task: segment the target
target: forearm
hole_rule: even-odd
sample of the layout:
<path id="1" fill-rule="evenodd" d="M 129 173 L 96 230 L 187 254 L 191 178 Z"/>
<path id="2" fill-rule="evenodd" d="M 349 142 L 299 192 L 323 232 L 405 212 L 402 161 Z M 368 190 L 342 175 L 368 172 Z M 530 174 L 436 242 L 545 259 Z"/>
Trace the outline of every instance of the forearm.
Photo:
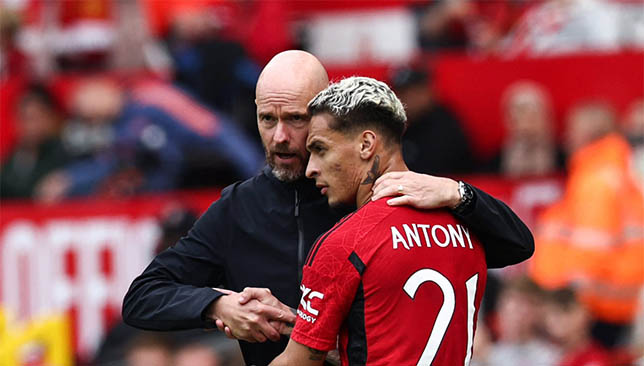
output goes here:
<path id="1" fill-rule="evenodd" d="M 202 318 L 203 311 L 222 294 L 208 287 L 199 287 L 181 284 L 175 281 L 162 271 L 158 270 L 146 271 L 133 282 L 124 299 L 122 313 L 123 318 L 126 323 L 134 327 L 151 330 L 177 330 L 210 327 L 211 325 Z"/>
<path id="2" fill-rule="evenodd" d="M 301 344 L 296 342 L 291 339 L 288 344 L 286 349 L 270 363 L 270 366 L 319 366 L 323 365 L 327 354 L 327 351 L 318 350 Z"/>
<path id="3" fill-rule="evenodd" d="M 471 228 L 477 235 L 485 247 L 488 268 L 498 268 L 519 263 L 531 257 L 534 251 L 534 239 L 529 229 L 511 209 L 501 201 L 472 186 L 474 193 L 474 199 L 468 209 L 461 213 L 454 214 Z"/>

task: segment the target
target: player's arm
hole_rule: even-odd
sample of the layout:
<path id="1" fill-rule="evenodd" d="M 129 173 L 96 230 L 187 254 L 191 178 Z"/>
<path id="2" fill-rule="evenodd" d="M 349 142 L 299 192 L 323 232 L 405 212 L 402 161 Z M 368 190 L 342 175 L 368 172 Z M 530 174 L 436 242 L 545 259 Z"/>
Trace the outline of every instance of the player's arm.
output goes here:
<path id="1" fill-rule="evenodd" d="M 534 252 L 534 240 L 530 231 L 518 216 L 504 203 L 481 190 L 470 185 L 472 192 L 472 198 L 466 206 L 453 213 L 457 217 L 473 230 L 485 248 L 487 263 L 489 268 L 497 268 L 518 263 L 530 258 Z M 458 182 L 448 178 L 438 177 L 408 171 L 387 173 L 378 179 L 374 185 L 372 199 L 378 199 L 389 196 L 397 196 L 387 200 L 390 205 L 410 205 L 420 209 L 455 208 L 461 201 Z"/>
<path id="2" fill-rule="evenodd" d="M 291 339 L 288 344 L 286 349 L 270 363 L 270 366 L 316 366 L 323 365 L 327 354 L 327 351 L 318 350 L 301 344 Z"/>

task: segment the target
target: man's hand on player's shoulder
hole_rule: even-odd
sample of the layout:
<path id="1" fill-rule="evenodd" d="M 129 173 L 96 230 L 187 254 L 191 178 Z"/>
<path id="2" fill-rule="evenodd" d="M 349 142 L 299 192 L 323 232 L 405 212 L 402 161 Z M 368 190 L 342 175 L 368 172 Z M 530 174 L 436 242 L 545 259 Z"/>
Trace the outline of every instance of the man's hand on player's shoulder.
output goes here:
<path id="1" fill-rule="evenodd" d="M 455 207 L 460 201 L 460 196 L 458 182 L 449 178 L 439 177 L 407 171 L 387 173 L 378 178 L 372 188 L 373 192 L 372 201 L 385 197 L 393 196 L 387 202 L 391 206 L 408 205 L 421 209 L 430 209 L 446 207 L 451 208 Z"/>
<path id="2" fill-rule="evenodd" d="M 225 331 L 228 336 L 250 342 L 263 342 L 269 339 L 273 341 L 280 340 L 280 332 L 285 332 L 288 326 L 283 323 L 294 323 L 295 316 L 288 307 L 280 302 L 265 289 L 257 289 L 264 290 L 261 296 L 251 297 L 256 292 L 237 293 L 229 290 L 223 291 L 225 295 L 220 297 L 210 305 L 207 314 L 210 318 L 214 319 L 219 329 Z"/>

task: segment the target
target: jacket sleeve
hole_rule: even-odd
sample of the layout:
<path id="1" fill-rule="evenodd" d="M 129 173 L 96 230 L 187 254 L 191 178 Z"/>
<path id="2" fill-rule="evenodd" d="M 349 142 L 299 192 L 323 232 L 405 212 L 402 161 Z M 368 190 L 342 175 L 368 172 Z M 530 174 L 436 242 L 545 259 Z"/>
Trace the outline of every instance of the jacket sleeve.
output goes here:
<path id="1" fill-rule="evenodd" d="M 521 220 L 507 205 L 476 187 L 472 187 L 474 194 L 474 198 L 468 209 L 464 212 L 453 214 L 474 230 L 485 249 L 488 268 L 499 268 L 519 263 L 531 257 L 534 252 L 534 240 L 532 234 L 528 228 Z"/>
<path id="2" fill-rule="evenodd" d="M 222 199 L 212 204 L 192 228 L 189 233 L 173 246 L 157 255 L 152 262 L 132 283 L 123 301 L 122 315 L 125 322 L 134 327 L 151 330 L 174 330 L 213 327 L 212 323 L 202 318 L 202 314 L 209 304 L 223 294 L 211 288 L 215 286 L 225 285 L 224 252 L 228 244 L 224 222 L 228 222 L 226 218 L 226 204 L 222 193 Z"/>

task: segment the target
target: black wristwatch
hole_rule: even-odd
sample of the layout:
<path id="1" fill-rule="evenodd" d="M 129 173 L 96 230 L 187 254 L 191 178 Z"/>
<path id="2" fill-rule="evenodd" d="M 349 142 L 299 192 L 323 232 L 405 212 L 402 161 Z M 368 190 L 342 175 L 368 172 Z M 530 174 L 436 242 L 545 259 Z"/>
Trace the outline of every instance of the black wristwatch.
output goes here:
<path id="1" fill-rule="evenodd" d="M 460 196 L 460 203 L 451 210 L 455 213 L 460 214 L 465 212 L 473 201 L 474 192 L 470 185 L 462 181 L 458 181 L 459 186 L 458 188 Z"/>

